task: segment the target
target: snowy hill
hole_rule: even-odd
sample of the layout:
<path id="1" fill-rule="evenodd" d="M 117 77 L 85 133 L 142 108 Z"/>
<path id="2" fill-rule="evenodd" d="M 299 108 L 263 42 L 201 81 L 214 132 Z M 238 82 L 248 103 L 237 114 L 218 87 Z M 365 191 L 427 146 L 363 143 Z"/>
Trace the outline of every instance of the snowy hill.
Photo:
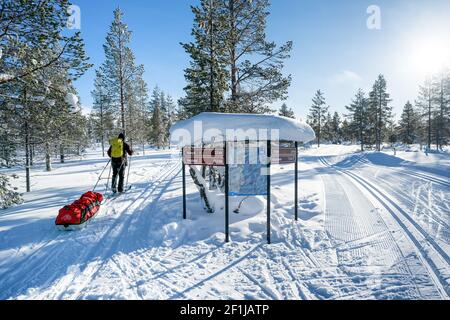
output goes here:
<path id="1" fill-rule="evenodd" d="M 130 180 L 134 187 L 130 192 L 103 206 L 99 215 L 83 231 L 61 232 L 55 229 L 54 222 L 58 209 L 72 201 L 91 188 L 106 163 L 97 152 L 91 152 L 82 160 L 74 160 L 46 174 L 41 167 L 33 171 L 33 192 L 25 196 L 25 204 L 0 212 L 0 299 L 449 299 L 450 214 L 450 167 L 448 154 L 426 156 L 399 151 L 396 158 L 391 151 L 384 153 L 357 153 L 358 146 L 326 146 L 302 152 L 300 160 L 300 223 L 293 222 L 293 166 L 275 167 L 273 179 L 273 245 L 265 244 L 265 215 L 263 198 L 245 201 L 240 214 L 232 214 L 231 244 L 223 244 L 223 211 L 209 216 L 203 209 L 195 187 L 190 179 L 188 193 L 189 221 L 183 222 L 181 218 L 181 167 L 179 153 L 175 151 L 152 152 L 148 155 L 134 157 Z M 23 189 L 22 172 L 14 169 L 7 172 L 22 175 L 17 185 Z M 232 199 L 233 210 L 242 199 Z"/>

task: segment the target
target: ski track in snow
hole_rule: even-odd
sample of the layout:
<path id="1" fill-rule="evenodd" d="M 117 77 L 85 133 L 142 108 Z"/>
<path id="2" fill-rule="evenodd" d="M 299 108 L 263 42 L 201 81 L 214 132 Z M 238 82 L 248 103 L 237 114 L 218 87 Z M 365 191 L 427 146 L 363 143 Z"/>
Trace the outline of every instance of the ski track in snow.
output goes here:
<path id="1" fill-rule="evenodd" d="M 292 184 L 276 176 L 281 186 L 273 191 L 273 245 L 265 245 L 265 212 L 251 217 L 232 215 L 232 243 L 223 244 L 223 212 L 210 217 L 202 211 L 195 188 L 190 184 L 188 195 L 191 220 L 181 221 L 181 191 L 180 160 L 159 157 L 156 172 L 137 171 L 138 180 L 130 193 L 107 202 L 97 217 L 83 230 L 69 233 L 54 231 L 39 238 L 28 250 L 5 246 L 10 251 L 14 248 L 14 254 L 0 264 L 0 299 L 290 299 L 449 299 L 449 232 L 448 181 L 433 172 L 413 171 L 400 167 L 381 166 L 370 161 L 365 155 L 343 154 L 335 157 L 308 153 L 300 159 L 302 166 L 300 208 L 300 222 L 294 223 L 292 213 L 294 203 L 290 199 Z M 218 222 L 209 230 L 204 230 L 205 217 Z M 282 169 L 283 176 L 293 172 L 289 169 Z M 239 230 L 247 230 L 249 235 L 238 235 Z"/>
<path id="2" fill-rule="evenodd" d="M 417 223 L 412 219 L 410 215 L 397 204 L 388 193 L 378 186 L 357 174 L 348 170 L 342 169 L 337 169 L 342 173 L 347 176 L 355 182 L 359 184 L 373 195 L 379 203 L 395 220 L 403 230 L 415 247 L 416 252 L 427 269 L 442 297 L 448 299 L 450 292 L 448 281 L 450 278 L 450 271 L 449 266 L 450 260 L 447 252 L 439 246 L 435 240 Z M 325 158 L 320 159 L 325 166 L 332 167 Z"/>

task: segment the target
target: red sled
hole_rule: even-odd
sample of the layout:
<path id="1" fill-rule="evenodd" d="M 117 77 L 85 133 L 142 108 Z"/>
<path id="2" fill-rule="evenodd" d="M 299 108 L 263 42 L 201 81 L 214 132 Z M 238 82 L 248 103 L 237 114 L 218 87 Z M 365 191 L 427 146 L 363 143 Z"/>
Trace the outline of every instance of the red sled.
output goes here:
<path id="1" fill-rule="evenodd" d="M 79 228 L 83 226 L 95 216 L 99 211 L 104 198 L 102 194 L 93 192 L 86 192 L 81 198 L 70 205 L 66 206 L 60 210 L 57 218 L 55 222 L 56 226 L 63 230 L 73 230 Z"/>

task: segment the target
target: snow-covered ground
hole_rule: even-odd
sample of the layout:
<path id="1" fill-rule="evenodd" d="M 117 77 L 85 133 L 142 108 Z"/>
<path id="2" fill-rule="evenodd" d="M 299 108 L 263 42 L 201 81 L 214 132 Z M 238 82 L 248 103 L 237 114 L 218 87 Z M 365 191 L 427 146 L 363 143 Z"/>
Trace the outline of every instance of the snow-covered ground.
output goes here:
<path id="1" fill-rule="evenodd" d="M 450 292 L 450 155 L 413 152 L 358 153 L 356 146 L 325 146 L 303 151 L 300 160 L 300 222 L 294 222 L 293 179 L 293 166 L 275 167 L 273 177 L 273 245 L 266 245 L 265 203 L 263 198 L 245 200 L 240 214 L 232 213 L 232 243 L 224 244 L 224 215 L 220 210 L 212 216 L 204 212 L 197 191 L 190 178 L 188 192 L 189 221 L 182 221 L 181 165 L 178 151 L 153 151 L 145 156 L 134 157 L 130 180 L 134 187 L 129 193 L 107 203 L 96 218 L 84 230 L 72 232 L 58 232 L 53 224 L 58 210 L 92 188 L 106 161 L 93 151 L 82 160 L 73 160 L 48 173 L 39 167 L 33 170 L 33 192 L 25 196 L 26 203 L 0 212 L 0 299 L 448 299 Z M 16 170 L 9 171 L 21 175 L 18 186 L 23 189 L 23 173 Z M 241 199 L 233 199 L 232 209 L 236 208 Z"/>

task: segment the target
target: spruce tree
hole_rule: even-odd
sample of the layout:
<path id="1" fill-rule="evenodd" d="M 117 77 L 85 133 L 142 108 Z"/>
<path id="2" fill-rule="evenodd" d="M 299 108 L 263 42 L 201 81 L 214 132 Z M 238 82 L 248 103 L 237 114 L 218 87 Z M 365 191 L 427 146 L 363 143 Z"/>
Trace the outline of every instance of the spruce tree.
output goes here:
<path id="1" fill-rule="evenodd" d="M 330 112 L 327 112 L 321 131 L 322 139 L 323 140 L 329 143 L 333 143 L 334 138 L 333 135 L 334 134 L 333 129 L 333 118 Z"/>
<path id="2" fill-rule="evenodd" d="M 442 71 L 436 75 L 433 82 L 433 86 L 435 94 L 435 101 L 436 105 L 435 116 L 435 121 L 436 125 L 435 132 L 436 133 L 435 137 L 437 149 L 442 149 L 444 145 L 448 143 L 449 136 L 450 114 L 450 71 L 448 70 L 446 71 Z"/>
<path id="3" fill-rule="evenodd" d="M 342 141 L 341 121 L 341 118 L 338 112 L 335 112 L 333 115 L 331 127 L 332 137 L 332 143 L 335 144 L 340 144 Z"/>
<path id="4" fill-rule="evenodd" d="M 375 120 L 374 125 L 375 140 L 376 146 L 377 151 L 381 151 L 382 144 L 385 138 L 387 125 L 388 125 L 392 118 L 392 107 L 389 105 L 391 101 L 389 93 L 387 91 L 387 84 L 385 79 L 383 75 L 379 75 L 379 76 L 374 85 L 372 90 L 369 95 L 369 112 L 374 120 Z"/>
<path id="5" fill-rule="evenodd" d="M 290 109 L 284 102 L 279 111 L 279 115 L 285 117 L 295 119 L 295 114 L 291 107 Z"/>
<path id="6" fill-rule="evenodd" d="M 166 137 L 165 139 L 168 146 L 170 147 L 170 130 L 172 126 L 176 121 L 176 106 L 173 99 L 170 95 L 166 95 L 166 100 L 165 98 L 166 104 L 166 113 L 165 117 L 166 129 Z"/>
<path id="7" fill-rule="evenodd" d="M 413 105 L 408 101 L 404 107 L 400 122 L 399 123 L 398 135 L 401 141 L 405 144 L 410 145 L 416 142 L 419 135 L 419 126 L 420 122 L 419 116 L 414 109 Z"/>
<path id="8" fill-rule="evenodd" d="M 163 110 L 166 108 L 165 103 L 165 98 L 164 94 L 161 89 L 157 86 L 153 89 L 150 101 L 151 116 L 150 127 L 150 143 L 157 148 L 160 149 L 166 146 L 166 130 L 165 115 Z"/>
<path id="9" fill-rule="evenodd" d="M 225 37 L 224 28 L 226 25 L 225 18 L 221 11 L 220 0 L 201 0 L 199 5 L 191 7 L 194 14 L 194 25 L 192 31 L 194 42 L 181 44 L 191 58 L 190 67 L 185 70 L 185 77 L 187 85 L 184 89 L 187 95 L 178 102 L 185 108 L 185 113 L 189 116 L 193 116 L 203 112 L 217 112 L 224 111 L 223 106 L 224 95 L 227 88 L 227 83 L 228 73 L 224 62 L 225 50 L 224 43 Z"/>
<path id="10" fill-rule="evenodd" d="M 142 72 L 142 66 L 136 66 L 134 54 L 129 46 L 131 41 L 131 32 L 123 21 L 123 13 L 118 7 L 114 12 L 114 19 L 111 25 L 104 44 L 105 60 L 100 69 L 101 74 L 105 77 L 105 82 L 108 89 L 108 93 L 113 105 L 117 107 L 116 111 L 120 119 L 120 126 L 123 132 L 127 131 L 126 125 L 127 121 L 127 104 L 129 98 L 132 94 L 132 85 L 136 75 Z"/>
<path id="11" fill-rule="evenodd" d="M 136 141 L 136 143 L 142 146 L 143 153 L 145 156 L 145 145 L 148 140 L 148 133 L 151 129 L 150 124 L 150 106 L 148 90 L 148 86 L 144 79 L 142 74 L 139 74 L 134 84 L 134 91 L 136 108 L 135 109 L 135 113 L 131 115 L 133 131 L 133 136 Z"/>
<path id="12" fill-rule="evenodd" d="M 431 80 L 428 79 L 419 89 L 419 95 L 416 101 L 416 105 L 421 111 L 421 117 L 422 117 L 425 131 L 424 133 L 426 137 L 427 145 L 428 150 L 431 150 L 433 129 L 433 124 L 435 112 L 436 91 Z"/>
<path id="13" fill-rule="evenodd" d="M 50 108 L 52 104 L 50 100 L 46 101 L 49 90 L 59 92 L 65 95 L 67 91 L 67 81 L 56 81 L 52 75 L 64 75 L 68 81 L 76 80 L 91 66 L 85 53 L 83 41 L 79 32 L 73 33 L 65 32 L 68 15 L 69 2 L 65 0 L 50 0 L 46 1 L 30 0 L 18 1 L 10 0 L 5 0 L 1 2 L 0 15 L 0 47 L 2 51 L 2 57 L 0 61 L 0 96 L 6 97 L 4 102 L 0 102 L 14 118 L 14 124 L 6 128 L 8 136 L 14 138 L 10 143 L 20 146 L 25 156 L 25 163 L 27 192 L 31 190 L 30 171 L 33 161 L 33 157 L 37 145 L 43 143 L 34 136 L 39 133 L 36 115 L 39 115 L 38 109 L 43 107 Z"/>
<path id="14" fill-rule="evenodd" d="M 266 24 L 270 5 L 268 0 L 222 0 L 222 7 L 227 23 L 225 46 L 227 50 L 226 60 L 230 74 L 230 95 L 229 110 L 238 112 L 253 113 L 266 113 L 271 111 L 269 105 L 278 100 L 286 98 L 288 89 L 291 83 L 291 76 L 285 77 L 282 73 L 285 60 L 290 57 L 292 42 L 288 42 L 279 47 L 274 43 L 266 40 Z"/>
<path id="15" fill-rule="evenodd" d="M 108 86 L 105 77 L 100 70 L 97 70 L 94 85 L 94 89 L 91 94 L 93 98 L 93 107 L 92 118 L 94 122 L 94 133 L 96 140 L 99 140 L 101 144 L 103 157 L 105 156 L 105 144 L 112 135 L 115 129 L 114 120 L 114 107 L 113 102 L 109 94 Z"/>
<path id="16" fill-rule="evenodd" d="M 361 145 L 361 151 L 364 151 L 364 146 L 366 142 L 365 135 L 367 130 L 368 120 L 368 101 L 362 89 L 359 89 L 355 97 L 350 105 L 345 107 L 349 112 L 348 116 L 351 120 L 350 129 L 352 131 L 352 135 L 358 139 Z"/>
<path id="17" fill-rule="evenodd" d="M 327 105 L 323 94 L 319 89 L 312 100 L 313 103 L 310 109 L 310 112 L 308 116 L 308 122 L 314 130 L 316 134 L 318 147 L 320 147 L 321 140 L 322 136 L 322 130 L 325 123 L 329 107 Z"/>
<path id="18" fill-rule="evenodd" d="M 35 0 L 23 0 L 18 3 L 16 0 L 2 0 L 0 10 L 0 47 L 2 51 L 2 57 L 0 61 L 0 86 L 10 82 L 16 83 L 21 80 L 23 81 L 49 68 L 57 68 L 61 71 L 68 70 L 72 80 L 78 78 L 91 66 L 85 53 L 81 34 L 77 32 L 71 35 L 63 34 L 67 24 L 69 1 L 65 0 L 49 0 L 45 1 Z"/>
<path id="19" fill-rule="evenodd" d="M 157 104 L 153 110 L 152 114 L 151 123 L 151 142 L 158 150 L 163 148 L 165 145 L 165 136 L 163 120 L 163 116 L 161 110 L 160 104 Z"/>
<path id="20" fill-rule="evenodd" d="M 269 5 L 269 0 L 201 0 L 199 6 L 192 8 L 195 15 L 193 32 L 194 43 L 182 44 L 191 58 L 190 67 L 184 71 L 187 84 L 185 90 L 186 96 L 178 101 L 184 107 L 185 116 L 192 116 L 204 111 L 240 112 L 245 113 L 263 113 L 272 112 L 270 105 L 278 100 L 285 99 L 291 82 L 291 76 L 285 77 L 282 73 L 284 62 L 289 56 L 292 46 L 292 41 L 278 47 L 275 43 L 267 41 L 265 31 Z"/>
<path id="21" fill-rule="evenodd" d="M 352 130 L 350 124 L 347 119 L 344 119 L 341 126 L 342 138 L 343 141 L 347 142 L 351 142 L 353 138 L 353 135 Z"/>

